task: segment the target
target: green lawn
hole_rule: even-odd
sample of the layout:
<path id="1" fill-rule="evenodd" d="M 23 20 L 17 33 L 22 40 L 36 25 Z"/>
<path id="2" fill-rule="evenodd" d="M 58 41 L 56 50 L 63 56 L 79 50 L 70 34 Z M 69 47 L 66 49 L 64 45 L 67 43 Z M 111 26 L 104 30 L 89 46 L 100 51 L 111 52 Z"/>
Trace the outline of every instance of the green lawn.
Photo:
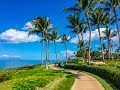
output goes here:
<path id="1" fill-rule="evenodd" d="M 36 90 L 36 87 L 42 87 L 40 88 L 44 87 L 51 82 L 56 79 L 59 78 L 63 77 L 64 73 L 63 71 L 49 70 L 45 70 L 43 67 L 39 66 L 35 66 L 35 67 L 31 69 L 31 68 L 14 69 L 6 70 L 1 70 L 0 73 L 0 90 Z"/>

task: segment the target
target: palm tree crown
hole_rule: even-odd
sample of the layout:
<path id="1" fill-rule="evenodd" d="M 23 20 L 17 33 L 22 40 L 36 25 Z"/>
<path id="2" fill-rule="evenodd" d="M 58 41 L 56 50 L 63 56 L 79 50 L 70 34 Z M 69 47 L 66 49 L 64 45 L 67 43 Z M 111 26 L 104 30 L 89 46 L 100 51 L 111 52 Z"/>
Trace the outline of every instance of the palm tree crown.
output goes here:
<path id="1" fill-rule="evenodd" d="M 70 41 L 70 37 L 65 34 L 64 33 L 61 37 L 62 43 L 66 43 L 66 42 Z"/>

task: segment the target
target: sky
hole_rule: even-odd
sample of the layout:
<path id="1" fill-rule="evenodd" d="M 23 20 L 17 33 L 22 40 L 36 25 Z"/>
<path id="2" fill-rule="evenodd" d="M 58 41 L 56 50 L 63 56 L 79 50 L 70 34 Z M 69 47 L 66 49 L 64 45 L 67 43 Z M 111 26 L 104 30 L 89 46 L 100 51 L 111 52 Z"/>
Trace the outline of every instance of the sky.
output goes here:
<path id="1" fill-rule="evenodd" d="M 59 29 L 59 33 L 60 35 L 64 33 L 65 33 L 73 39 L 68 43 L 67 44 L 67 48 L 69 56 L 73 56 L 74 54 L 78 49 L 77 45 L 76 45 L 78 40 L 76 35 L 75 34 L 71 34 L 69 29 L 65 28 L 65 26 L 69 24 L 66 19 L 66 18 L 69 14 L 63 12 L 63 9 L 66 7 L 74 6 L 76 0 L 33 0 L 0 0 L 0 12 L 1 10 L 0 17 L 0 58 L 19 58 L 25 60 L 39 60 L 41 56 L 41 43 L 38 41 L 42 38 L 40 36 L 36 35 L 31 35 L 29 38 L 27 32 L 29 31 L 25 30 L 29 27 L 32 27 L 31 22 L 35 17 L 40 16 L 45 16 L 50 18 L 51 22 L 51 24 Z M 93 28 L 92 35 L 92 47 L 95 51 L 98 47 L 99 44 L 98 37 L 99 39 L 97 29 Z M 65 57 L 65 49 L 63 44 L 59 40 L 57 43 L 57 50 L 59 58 L 60 59 L 64 59 Z M 55 59 L 54 48 L 54 47 L 53 43 L 50 43 L 50 59 Z M 88 37 L 89 33 L 88 30 L 84 35 L 85 42 L 86 41 L 88 41 Z M 117 42 L 117 37 L 116 37 L 112 39 L 115 40 L 113 41 Z M 105 30 L 105 28 L 101 28 L 101 32 Z M 114 29 L 116 28 L 114 27 L 113 27 Z"/>

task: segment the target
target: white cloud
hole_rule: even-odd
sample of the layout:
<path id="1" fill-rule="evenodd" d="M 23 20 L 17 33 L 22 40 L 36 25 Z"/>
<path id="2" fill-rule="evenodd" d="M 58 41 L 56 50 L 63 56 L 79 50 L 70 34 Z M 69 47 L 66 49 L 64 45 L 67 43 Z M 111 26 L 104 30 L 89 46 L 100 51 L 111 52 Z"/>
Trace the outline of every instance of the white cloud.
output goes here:
<path id="1" fill-rule="evenodd" d="M 9 57 L 9 55 L 1 55 L 0 57 Z"/>
<path id="2" fill-rule="evenodd" d="M 21 29 L 26 30 L 30 30 L 28 29 L 33 30 L 35 29 L 35 28 L 34 24 L 33 26 L 32 24 L 29 20 L 27 23 L 25 23 L 24 27 Z"/>
<path id="3" fill-rule="evenodd" d="M 61 59 L 67 58 L 66 57 L 66 51 L 60 51 L 62 52 L 58 53 L 58 57 Z M 74 57 L 76 55 L 73 53 L 76 53 L 76 51 L 67 50 L 68 59 L 70 57 Z M 61 56 L 62 56 L 62 57 L 61 58 Z"/>
<path id="4" fill-rule="evenodd" d="M 62 39 L 60 37 L 57 41 L 56 39 L 56 42 L 62 42 Z"/>
<path id="5" fill-rule="evenodd" d="M 0 55 L 0 58 L 23 58 L 20 56 L 16 56 L 12 55 L 14 56 L 6 55 Z"/>
<path id="6" fill-rule="evenodd" d="M 57 41 L 56 39 L 56 42 L 62 42 L 62 39 L 60 37 Z M 71 39 L 70 35 L 69 37 L 68 35 L 68 39 Z"/>
<path id="7" fill-rule="evenodd" d="M 99 40 L 99 36 L 98 29 L 95 29 L 95 30 L 91 32 L 91 41 L 98 40 Z M 84 40 L 87 41 L 89 40 L 89 31 L 87 31 L 87 32 L 83 34 Z M 77 44 L 78 42 L 78 36 L 76 34 L 76 37 L 71 39 L 71 43 L 73 43 Z M 105 31 L 106 28 L 100 28 L 100 32 L 102 37 L 105 35 L 101 32 Z M 115 42 L 118 41 L 118 36 L 116 36 L 112 38 Z M 81 34 L 80 37 L 81 39 Z"/>
<path id="8" fill-rule="evenodd" d="M 53 28 L 53 24 L 50 24 L 48 27 L 48 29 Z"/>
<path id="9" fill-rule="evenodd" d="M 41 38 L 36 35 L 32 35 L 28 37 L 28 32 L 16 30 L 17 29 L 11 29 L 7 30 L 4 32 L 0 34 L 0 39 L 3 40 L 4 40 L 10 43 L 20 43 L 27 42 L 25 43 L 30 42 L 35 42 L 41 40 L 39 39 Z"/>
<path id="10" fill-rule="evenodd" d="M 35 26 L 31 23 L 33 22 L 27 21 L 29 22 L 25 23 L 24 27 L 21 29 L 26 30 L 35 30 Z M 47 27 L 48 29 L 53 28 L 53 24 L 51 24 Z"/>

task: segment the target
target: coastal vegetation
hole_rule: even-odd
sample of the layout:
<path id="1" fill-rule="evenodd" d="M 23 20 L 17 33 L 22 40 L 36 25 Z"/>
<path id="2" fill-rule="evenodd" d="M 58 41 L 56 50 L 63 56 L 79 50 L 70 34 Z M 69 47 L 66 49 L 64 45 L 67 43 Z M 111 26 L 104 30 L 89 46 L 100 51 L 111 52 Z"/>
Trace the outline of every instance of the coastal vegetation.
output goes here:
<path id="1" fill-rule="evenodd" d="M 18 68 L 6 70 L 1 70 L 0 73 L 0 90 L 37 90 L 35 89 L 39 90 L 43 90 L 41 89 L 45 87 L 50 83 L 53 82 L 53 83 L 57 81 L 55 80 L 59 80 L 58 84 L 60 85 L 58 87 L 57 85 L 50 90 L 61 90 L 60 88 L 64 87 L 65 88 L 69 87 L 70 89 L 72 85 L 74 81 L 74 79 L 75 79 L 73 75 L 69 73 L 69 74 L 66 73 L 62 71 L 54 70 L 51 69 L 47 70 L 43 67 L 45 66 L 35 65 L 34 66 L 30 66 L 28 67 Z M 70 84 L 71 86 L 67 85 L 68 86 L 62 86 L 62 82 L 70 81 L 71 80 L 72 80 Z M 56 87 L 57 86 L 58 89 L 55 89 Z M 52 86 L 47 87 L 50 88 Z"/>
<path id="2" fill-rule="evenodd" d="M 118 57 L 116 58 L 115 56 L 115 59 L 118 59 L 120 58 L 119 54 L 120 52 L 119 42 L 120 32 L 118 28 L 119 28 L 118 23 L 119 19 L 117 13 L 118 7 L 120 6 L 120 2 L 117 0 L 83 0 L 77 0 L 77 3 L 76 1 L 75 6 L 66 8 L 63 10 L 66 12 L 71 12 L 70 16 L 66 18 L 70 24 L 66 27 L 69 28 L 78 35 L 78 44 L 80 49 L 79 53 L 82 58 L 84 57 L 85 59 L 84 53 L 85 55 L 85 49 L 88 49 L 87 52 L 86 60 L 87 58 L 90 65 L 90 60 L 97 57 L 95 57 L 91 54 L 95 52 L 95 53 L 99 54 L 99 60 L 105 61 L 105 59 L 112 60 L 114 58 L 113 54 L 118 55 Z M 99 37 L 100 43 L 98 51 L 96 51 L 92 50 L 91 45 L 91 30 L 95 27 L 97 28 Z M 84 39 L 83 35 L 85 31 L 89 31 L 89 41 L 87 42 Z M 118 45 L 116 45 L 114 40 L 111 38 L 115 37 L 116 35 L 118 38 Z M 114 29 L 110 27 L 116 24 L 117 30 L 112 30 Z M 89 43 L 85 46 L 84 44 L 80 44 L 80 41 L 84 42 Z M 105 29 L 102 33 L 100 29 L 101 27 L 104 28 L 106 28 Z M 104 43 L 102 42 L 106 39 L 108 43 Z M 116 48 L 116 50 L 113 51 L 113 48 Z M 118 48 L 115 47 L 117 46 Z M 106 58 L 105 56 L 106 54 Z M 105 35 L 102 35 L 103 34 Z M 107 47 L 109 48 L 106 48 Z M 81 52 L 83 53 L 80 53 Z"/>
<path id="3" fill-rule="evenodd" d="M 71 13 L 66 18 L 69 24 L 65 26 L 67 27 L 66 28 L 70 29 L 70 33 L 77 35 L 78 39 L 76 46 L 80 49 L 74 53 L 76 55 L 71 58 L 68 54 L 69 46 L 68 48 L 67 43 L 71 41 L 72 37 L 72 36 L 65 34 L 59 35 L 59 33 L 58 28 L 57 28 L 51 24 L 51 20 L 47 17 L 41 17 L 43 16 L 35 17 L 35 18 L 32 22 L 32 24 L 34 28 L 28 28 L 28 37 L 33 34 L 37 34 L 37 35 L 42 37 L 41 41 L 40 41 L 42 45 L 41 50 L 41 65 L 38 65 L 20 68 L 16 68 L 4 70 L 0 70 L 0 90 L 39 90 L 47 88 L 50 88 L 50 83 L 55 82 L 58 78 L 58 84 L 54 86 L 56 87 L 51 87 L 52 89 L 50 90 L 70 90 L 73 84 L 75 79 L 74 75 L 70 74 L 71 73 L 66 73 L 62 70 L 55 70 L 49 69 L 50 51 L 49 47 L 51 42 L 54 44 L 54 49 L 56 61 L 56 62 L 59 66 L 61 63 L 59 60 L 57 50 L 57 40 L 60 40 L 63 45 L 64 43 L 65 53 L 66 51 L 65 56 L 66 56 L 65 60 L 63 68 L 68 69 L 72 69 L 79 70 L 91 73 L 98 76 L 103 79 L 105 80 L 112 85 L 117 89 L 120 90 L 120 37 L 119 20 L 119 16 L 117 12 L 117 11 L 120 6 L 120 1 L 118 0 L 77 0 L 74 6 L 66 8 L 63 11 L 66 13 Z M 92 45 L 92 30 L 97 29 L 99 41 L 98 49 L 96 51 Z M 84 36 L 85 31 L 86 32 L 90 33 L 86 40 Z M 43 60 L 45 55 L 46 62 L 44 66 L 43 64 Z M 112 38 L 117 37 L 117 42 Z M 104 31 L 101 31 L 101 28 L 104 28 Z M 116 27 L 115 29 L 112 27 Z"/>

